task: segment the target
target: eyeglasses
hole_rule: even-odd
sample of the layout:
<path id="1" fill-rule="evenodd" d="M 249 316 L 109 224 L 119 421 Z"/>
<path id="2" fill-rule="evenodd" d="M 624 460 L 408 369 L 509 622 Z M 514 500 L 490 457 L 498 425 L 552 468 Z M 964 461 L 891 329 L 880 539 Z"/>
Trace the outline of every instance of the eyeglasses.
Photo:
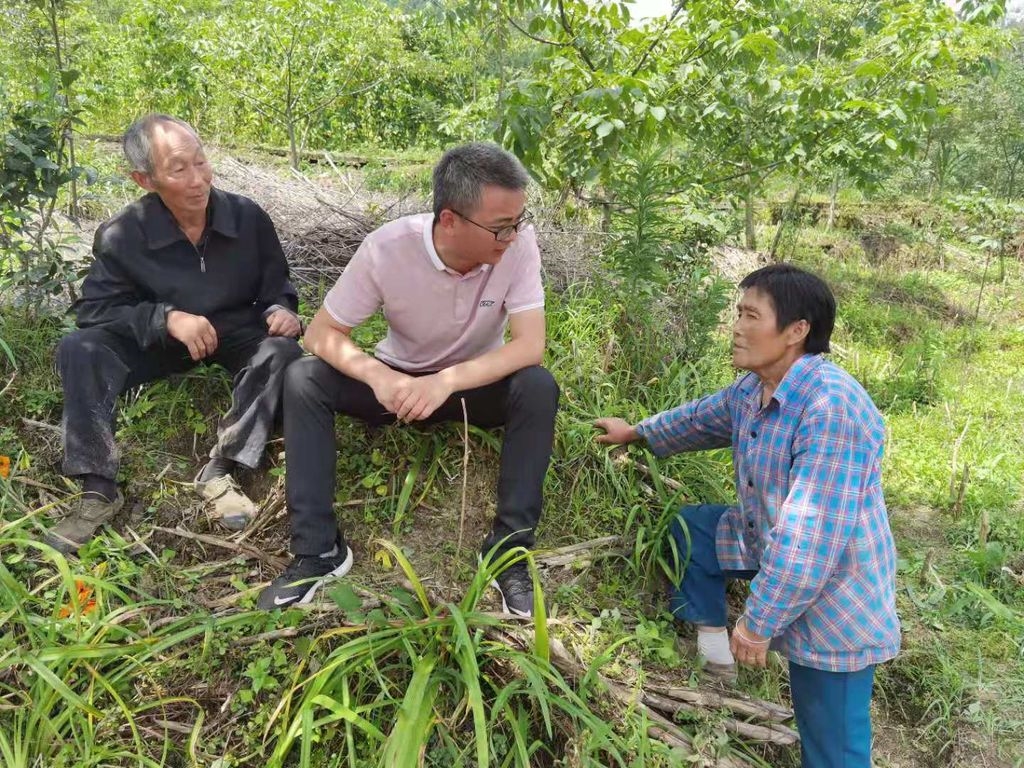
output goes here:
<path id="1" fill-rule="evenodd" d="M 478 227 L 493 234 L 496 241 L 504 242 L 508 242 L 528 224 L 532 220 L 533 215 L 529 210 L 525 210 L 522 216 L 513 224 L 495 229 L 481 224 L 473 220 L 461 213 L 453 209 L 449 209 L 461 218 Z"/>

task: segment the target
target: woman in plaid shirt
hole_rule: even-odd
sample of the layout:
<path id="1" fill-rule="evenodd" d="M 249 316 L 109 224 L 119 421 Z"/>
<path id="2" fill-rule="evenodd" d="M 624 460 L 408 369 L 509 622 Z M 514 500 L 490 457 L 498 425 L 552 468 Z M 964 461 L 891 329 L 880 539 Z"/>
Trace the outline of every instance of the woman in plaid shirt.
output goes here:
<path id="1" fill-rule="evenodd" d="M 599 418 L 599 443 L 622 444 L 644 439 L 656 455 L 731 446 L 739 504 L 684 506 L 673 526 L 673 535 L 686 568 L 670 599 L 674 615 L 698 626 L 698 650 L 708 672 L 735 679 L 736 663 L 764 667 L 769 647 L 788 659 L 792 697 L 802 743 L 802 765 L 806 768 L 870 768 L 870 702 L 875 665 L 897 655 L 901 636 L 895 606 L 895 550 L 880 482 L 884 431 L 881 415 L 859 382 L 825 357 L 835 320 L 835 300 L 827 284 L 817 276 L 785 263 L 759 269 L 743 279 L 733 332 L 733 365 L 748 372 L 725 389 L 643 420 L 634 426 L 619 418 Z M 750 579 L 750 595 L 729 639 L 726 627 L 726 579 Z"/>

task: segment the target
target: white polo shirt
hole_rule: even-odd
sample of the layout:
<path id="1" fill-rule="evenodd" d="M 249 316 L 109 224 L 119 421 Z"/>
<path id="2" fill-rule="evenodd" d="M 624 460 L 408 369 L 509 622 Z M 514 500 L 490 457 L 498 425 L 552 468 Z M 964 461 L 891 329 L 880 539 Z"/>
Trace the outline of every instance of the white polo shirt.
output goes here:
<path id="1" fill-rule="evenodd" d="M 508 315 L 545 306 L 535 228 L 525 228 L 495 266 L 482 265 L 463 275 L 447 268 L 437 254 L 432 237 L 433 214 L 417 214 L 387 223 L 367 236 L 325 299 L 324 307 L 337 323 L 355 328 L 382 307 L 389 331 L 374 351 L 377 359 L 410 372 L 436 371 L 476 357 L 503 344 Z"/>

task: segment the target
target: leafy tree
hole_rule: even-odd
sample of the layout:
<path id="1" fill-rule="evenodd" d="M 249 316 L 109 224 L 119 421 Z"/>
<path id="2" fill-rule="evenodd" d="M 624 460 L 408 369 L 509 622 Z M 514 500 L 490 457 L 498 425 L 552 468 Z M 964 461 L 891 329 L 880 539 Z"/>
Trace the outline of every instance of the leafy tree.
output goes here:
<path id="1" fill-rule="evenodd" d="M 0 113 L 8 127 L 0 140 L 0 288 L 9 285 L 25 295 L 25 305 L 34 308 L 39 307 L 43 295 L 69 289 L 77 276 L 73 266 L 65 260 L 60 244 L 49 235 L 61 187 L 77 179 L 83 170 L 68 163 L 67 140 L 72 115 L 60 104 L 55 83 L 50 80 L 50 89 L 41 99 L 25 103 L 7 114 Z"/>
<path id="2" fill-rule="evenodd" d="M 209 37 L 196 41 L 203 62 L 222 90 L 237 94 L 249 109 L 286 136 L 293 168 L 298 168 L 301 149 L 310 134 L 336 104 L 380 86 L 386 78 L 392 53 L 399 45 L 388 9 L 380 3 L 337 2 L 330 0 L 310 4 L 301 0 L 275 0 L 266 3 L 249 0 L 233 5 L 230 13 L 218 17 Z"/>
<path id="3" fill-rule="evenodd" d="M 859 184 L 872 184 L 897 160 L 917 151 L 925 128 L 939 118 L 941 87 L 954 72 L 983 53 L 988 33 L 978 25 L 961 23 L 946 5 L 919 0 L 894 6 L 883 2 L 862 3 L 852 12 L 834 3 L 772 1 L 738 4 L 716 0 L 678 3 L 666 18 L 638 26 L 631 21 L 628 3 L 608 0 L 594 4 L 576 0 L 480 0 L 462 13 L 504 17 L 512 28 L 537 43 L 542 53 L 517 81 L 503 111 L 503 136 L 545 184 L 579 192 L 594 185 L 606 201 L 613 199 L 607 184 L 612 168 L 637 148 L 653 142 L 687 148 L 690 162 L 678 166 L 678 189 L 693 183 L 723 185 L 739 194 L 747 209 L 747 246 L 754 247 L 753 204 L 769 175 L 785 168 L 797 176 L 839 170 Z M 828 45 L 813 41 L 820 21 L 854 30 Z"/>

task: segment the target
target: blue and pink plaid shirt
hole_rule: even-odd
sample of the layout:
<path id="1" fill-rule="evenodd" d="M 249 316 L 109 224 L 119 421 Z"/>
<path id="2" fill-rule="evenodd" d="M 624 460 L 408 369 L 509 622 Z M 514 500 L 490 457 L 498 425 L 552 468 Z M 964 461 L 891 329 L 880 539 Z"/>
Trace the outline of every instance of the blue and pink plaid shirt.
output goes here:
<path id="1" fill-rule="evenodd" d="M 724 390 L 643 420 L 637 427 L 656 455 L 732 446 L 738 504 L 721 517 L 716 533 L 716 551 L 723 570 L 756 570 L 744 614 L 747 627 L 772 641 L 772 648 L 797 664 L 829 671 L 854 671 L 895 657 L 900 647 L 900 628 L 895 605 L 895 550 L 880 482 L 885 427 L 877 409 L 861 385 L 840 367 L 818 355 L 805 355 L 794 362 L 767 405 L 761 408 L 762 383 L 754 373 L 746 374 Z"/>

